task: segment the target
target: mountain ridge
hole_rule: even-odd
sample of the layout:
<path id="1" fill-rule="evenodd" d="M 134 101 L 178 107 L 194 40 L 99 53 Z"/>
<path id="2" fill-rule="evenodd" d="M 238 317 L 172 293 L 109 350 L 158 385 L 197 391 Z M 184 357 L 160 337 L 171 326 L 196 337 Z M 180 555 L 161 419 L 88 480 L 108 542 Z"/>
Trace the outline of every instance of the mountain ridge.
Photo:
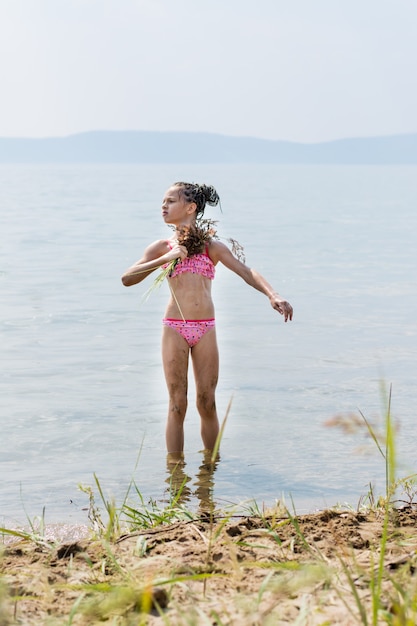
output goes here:
<path id="1" fill-rule="evenodd" d="M 157 164 L 180 163 L 265 163 L 290 164 L 417 164 L 417 133 L 370 137 L 347 138 L 315 143 L 305 143 L 240 136 L 231 136 L 213 133 L 161 131 L 106 131 L 94 130 L 74 134 L 64 137 L 28 138 L 0 138 L 0 163 L 141 163 Z"/>

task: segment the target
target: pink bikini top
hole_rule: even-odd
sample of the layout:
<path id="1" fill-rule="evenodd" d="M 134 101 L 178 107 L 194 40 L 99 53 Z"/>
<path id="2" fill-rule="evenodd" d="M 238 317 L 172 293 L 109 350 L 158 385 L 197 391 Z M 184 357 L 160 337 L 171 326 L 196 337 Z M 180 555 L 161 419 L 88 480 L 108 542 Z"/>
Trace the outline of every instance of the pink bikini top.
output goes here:
<path id="1" fill-rule="evenodd" d="M 170 275 L 171 278 L 187 272 L 195 274 L 199 274 L 209 279 L 213 280 L 215 276 L 215 266 L 208 254 L 208 247 L 206 246 L 205 252 L 196 254 L 190 257 L 187 257 L 181 261 L 178 261 Z M 167 241 L 169 247 L 172 248 L 171 242 Z"/>

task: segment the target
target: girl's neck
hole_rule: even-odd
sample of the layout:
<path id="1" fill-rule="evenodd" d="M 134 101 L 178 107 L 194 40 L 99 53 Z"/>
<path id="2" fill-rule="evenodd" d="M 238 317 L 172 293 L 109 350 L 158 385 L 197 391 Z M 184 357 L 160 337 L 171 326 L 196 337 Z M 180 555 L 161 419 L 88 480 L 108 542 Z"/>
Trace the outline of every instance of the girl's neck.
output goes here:
<path id="1" fill-rule="evenodd" d="M 191 226 L 195 226 L 196 222 L 196 220 L 194 219 L 189 220 L 191 221 L 186 221 L 179 224 L 174 224 L 175 230 L 175 231 L 180 232 L 185 228 L 187 228 Z"/>

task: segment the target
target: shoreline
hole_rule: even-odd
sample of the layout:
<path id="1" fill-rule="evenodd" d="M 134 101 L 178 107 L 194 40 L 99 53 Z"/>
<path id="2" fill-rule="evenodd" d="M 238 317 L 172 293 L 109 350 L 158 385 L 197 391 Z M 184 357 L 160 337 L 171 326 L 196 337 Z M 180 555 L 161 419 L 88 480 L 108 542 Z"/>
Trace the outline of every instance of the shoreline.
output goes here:
<path id="1" fill-rule="evenodd" d="M 333 624 L 348 626 L 365 623 L 362 616 L 367 615 L 370 624 L 376 601 L 371 589 L 381 568 L 381 576 L 377 611 L 390 613 L 397 604 L 408 616 L 417 617 L 416 601 L 417 541 L 417 505 L 411 504 L 398 510 L 381 506 L 360 511 L 330 509 L 302 515 L 293 515 L 279 507 L 248 516 L 233 516 L 221 512 L 168 520 L 147 528 L 143 527 L 131 532 L 105 525 L 89 537 L 68 537 L 54 544 L 20 538 L 4 546 L 1 559 L 0 612 L 5 626 L 20 623 L 30 625 L 70 623 L 76 626 L 107 623 L 127 626 L 134 624 L 185 626 L 189 624 L 234 624 L 243 626 L 299 623 L 314 626 Z M 395 586 L 400 584 L 404 591 L 402 600 Z"/>

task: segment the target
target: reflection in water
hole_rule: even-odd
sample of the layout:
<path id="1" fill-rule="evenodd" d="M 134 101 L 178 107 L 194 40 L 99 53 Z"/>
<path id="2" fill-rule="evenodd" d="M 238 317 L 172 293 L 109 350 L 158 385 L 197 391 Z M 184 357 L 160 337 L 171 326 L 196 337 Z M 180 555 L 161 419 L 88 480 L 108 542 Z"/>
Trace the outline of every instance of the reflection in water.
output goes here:
<path id="1" fill-rule="evenodd" d="M 192 497 L 192 491 L 188 485 L 191 479 L 191 477 L 186 474 L 185 470 L 186 464 L 183 455 L 177 454 L 167 454 L 167 463 L 168 477 L 165 481 L 169 484 L 170 498 L 171 502 L 175 500 L 177 504 L 183 504 L 190 501 Z"/>
<path id="2" fill-rule="evenodd" d="M 184 504 L 192 500 L 193 495 L 197 497 L 199 504 L 199 513 L 212 513 L 216 505 L 213 501 L 214 477 L 214 473 L 217 467 L 219 460 L 219 454 L 213 463 L 210 450 L 202 450 L 203 458 L 194 482 L 195 490 L 193 490 L 189 484 L 192 478 L 185 471 L 186 464 L 183 455 L 168 454 L 167 459 L 167 463 L 168 477 L 166 481 L 170 485 L 171 502 L 175 500 L 177 504 Z"/>
<path id="3" fill-rule="evenodd" d="M 196 485 L 195 495 L 197 496 L 199 503 L 199 513 L 213 513 L 216 504 L 213 501 L 214 479 L 214 473 L 217 467 L 219 460 L 219 454 L 212 463 L 211 456 L 211 451 L 205 450 L 203 452 L 203 461 L 196 476 L 195 486 Z"/>

